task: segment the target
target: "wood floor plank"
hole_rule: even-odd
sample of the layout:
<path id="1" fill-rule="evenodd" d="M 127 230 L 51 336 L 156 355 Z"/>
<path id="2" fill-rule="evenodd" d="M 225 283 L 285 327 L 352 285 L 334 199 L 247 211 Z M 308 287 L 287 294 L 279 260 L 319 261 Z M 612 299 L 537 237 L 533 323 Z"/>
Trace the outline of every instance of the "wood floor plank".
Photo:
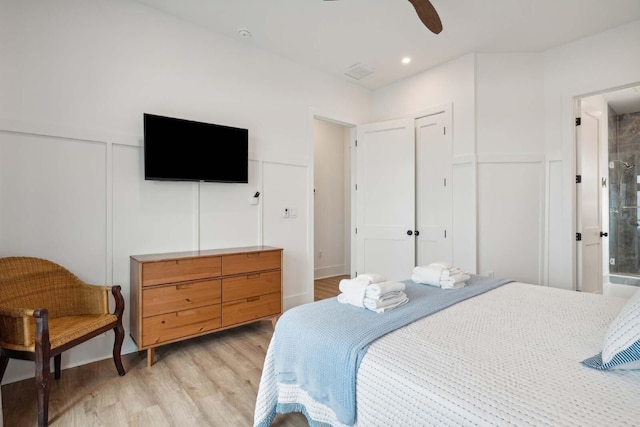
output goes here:
<path id="1" fill-rule="evenodd" d="M 64 370 L 60 380 L 52 380 L 49 410 L 50 426 L 106 427 L 119 426 L 131 427 L 216 426 L 249 426 L 253 424 L 253 413 L 264 359 L 273 331 L 270 320 L 252 324 L 160 347 L 156 352 L 156 362 L 150 369 L 146 365 L 146 352 L 124 355 L 122 359 L 127 373 L 123 378 L 118 375 L 111 359 Z M 37 425 L 35 380 L 29 379 L 2 386 L 2 396 L 4 427 Z M 338 285 L 340 280 L 349 276 L 338 276 L 314 281 L 315 300 L 333 297 L 339 294 Z M 309 426 L 303 414 L 296 413 L 276 416 L 272 427 L 292 427 Z"/>
<path id="2" fill-rule="evenodd" d="M 337 296 L 340 292 L 338 287 L 340 280 L 347 279 L 351 276 L 345 275 L 340 275 L 342 276 L 337 276 L 319 279 L 314 280 L 314 301 L 317 301 Z"/>

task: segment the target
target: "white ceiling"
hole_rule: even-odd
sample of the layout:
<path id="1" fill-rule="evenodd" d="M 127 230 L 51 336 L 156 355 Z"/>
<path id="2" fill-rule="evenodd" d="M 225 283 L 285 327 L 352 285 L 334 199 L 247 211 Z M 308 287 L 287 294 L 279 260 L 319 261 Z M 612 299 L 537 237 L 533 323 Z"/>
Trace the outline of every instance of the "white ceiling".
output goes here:
<path id="1" fill-rule="evenodd" d="M 640 112 L 640 86 L 633 87 L 604 93 L 603 96 L 611 108 L 618 114 L 625 114 L 629 113 Z"/>
<path id="2" fill-rule="evenodd" d="M 260 48 L 373 89 L 384 86 L 468 53 L 540 52 L 559 45 L 640 19 L 640 0 L 431 0 L 442 19 L 444 30 L 435 36 L 422 25 L 408 0 L 349 0 L 333 1 L 311 0 L 136 0 L 219 33 L 250 43 Z M 345 71 L 357 62 L 376 68 L 374 73 L 358 81 L 343 75 Z M 243 27 L 252 33 L 252 39 L 244 39 L 237 33 Z M 411 56 L 412 62 L 405 66 L 400 61 L 403 56 Z"/>

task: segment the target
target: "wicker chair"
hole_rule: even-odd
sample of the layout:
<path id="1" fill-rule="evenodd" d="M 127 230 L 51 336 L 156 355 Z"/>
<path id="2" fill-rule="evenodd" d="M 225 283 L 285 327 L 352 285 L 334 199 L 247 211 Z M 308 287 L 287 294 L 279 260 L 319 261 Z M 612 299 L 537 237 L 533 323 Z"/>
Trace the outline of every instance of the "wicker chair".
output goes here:
<path id="1" fill-rule="evenodd" d="M 115 333 L 113 356 L 117 371 L 122 377 L 125 373 L 121 360 L 121 349 L 124 337 L 122 319 L 124 300 L 120 292 L 120 286 L 109 287 L 88 285 L 64 268 L 47 260 L 25 257 L 0 258 L 0 382 L 4 375 L 10 358 L 22 359 L 35 361 L 38 411 L 38 426 L 48 426 L 48 414 L 50 358 L 54 358 L 55 379 L 60 379 L 61 353 L 89 339 L 112 329 Z M 115 300 L 115 310 L 113 314 L 109 313 L 108 296 L 110 290 Z"/>

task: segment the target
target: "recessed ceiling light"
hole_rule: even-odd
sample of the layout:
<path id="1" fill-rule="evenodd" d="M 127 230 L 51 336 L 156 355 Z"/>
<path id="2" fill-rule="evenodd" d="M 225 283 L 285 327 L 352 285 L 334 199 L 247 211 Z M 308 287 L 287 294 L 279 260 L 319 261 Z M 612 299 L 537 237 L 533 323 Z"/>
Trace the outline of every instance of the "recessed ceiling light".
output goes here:
<path id="1" fill-rule="evenodd" d="M 403 63 L 401 64 L 405 64 L 405 65 L 410 63 L 411 62 L 411 58 L 409 57 L 404 57 L 401 62 Z"/>
<path id="2" fill-rule="evenodd" d="M 238 34 L 242 37 L 246 39 L 250 39 L 252 36 L 252 35 L 247 29 L 241 28 L 242 29 L 238 29 Z"/>

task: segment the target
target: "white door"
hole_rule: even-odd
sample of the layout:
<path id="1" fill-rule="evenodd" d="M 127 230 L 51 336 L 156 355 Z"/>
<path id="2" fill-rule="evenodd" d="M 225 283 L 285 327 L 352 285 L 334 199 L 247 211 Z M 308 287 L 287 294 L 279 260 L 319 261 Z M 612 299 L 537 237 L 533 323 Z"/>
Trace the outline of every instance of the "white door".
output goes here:
<path id="1" fill-rule="evenodd" d="M 409 278 L 415 263 L 415 176 L 414 119 L 407 118 L 362 126 L 358 127 L 356 153 L 356 273 L 372 272 L 384 274 L 390 280 L 403 280 Z"/>
<path id="2" fill-rule="evenodd" d="M 443 111 L 435 114 L 420 118 L 415 121 L 417 174 L 416 178 L 417 228 L 419 232 L 417 239 L 417 265 L 426 265 L 433 262 L 441 261 L 453 263 L 453 253 L 451 229 L 452 205 L 451 177 L 452 173 L 451 164 L 452 149 L 451 138 L 446 129 L 446 115 Z"/>
<path id="3" fill-rule="evenodd" d="M 584 111 L 581 115 L 581 123 L 577 129 L 578 160 L 577 173 L 581 178 L 581 182 L 577 184 L 578 210 L 578 225 L 582 240 L 578 242 L 578 278 L 577 289 L 584 292 L 602 293 L 602 274 L 601 233 L 602 229 L 601 220 L 600 193 L 599 153 L 599 123 L 598 119 Z"/>

